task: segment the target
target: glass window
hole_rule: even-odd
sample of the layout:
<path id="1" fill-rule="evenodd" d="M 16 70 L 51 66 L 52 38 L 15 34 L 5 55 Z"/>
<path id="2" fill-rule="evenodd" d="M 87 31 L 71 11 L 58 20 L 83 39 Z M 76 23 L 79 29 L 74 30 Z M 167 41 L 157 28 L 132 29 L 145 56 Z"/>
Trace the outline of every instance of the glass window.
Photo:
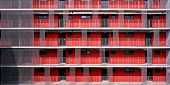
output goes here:
<path id="1" fill-rule="evenodd" d="M 90 51 L 88 50 L 83 50 L 82 49 L 81 54 L 86 55 L 90 54 Z"/>
<path id="2" fill-rule="evenodd" d="M 125 68 L 125 72 L 128 73 L 134 73 L 134 69 L 132 68 Z"/>
<path id="3" fill-rule="evenodd" d="M 125 15 L 124 18 L 127 19 L 134 19 L 134 15 L 132 14 L 128 14 L 130 15 Z"/>
<path id="4" fill-rule="evenodd" d="M 40 53 L 39 51 L 40 55 L 46 55 L 47 54 L 47 50 L 43 49 L 40 49 Z"/>
<path id="5" fill-rule="evenodd" d="M 72 14 L 69 14 L 69 19 L 72 19 Z"/>
<path id="6" fill-rule="evenodd" d="M 128 32 L 123 34 L 125 35 L 123 36 L 128 37 L 134 37 L 134 33 L 130 32 Z"/>
<path id="7" fill-rule="evenodd" d="M 155 15 L 155 19 L 159 19 L 161 17 L 159 15 Z"/>
<path id="8" fill-rule="evenodd" d="M 116 15 L 111 15 L 112 20 L 113 19 L 116 19 Z"/>
<path id="9" fill-rule="evenodd" d="M 38 15 L 38 19 L 47 19 L 47 15 Z"/>
<path id="10" fill-rule="evenodd" d="M 116 51 L 114 50 L 115 51 L 111 51 L 112 56 L 113 55 L 116 55 Z"/>
<path id="11" fill-rule="evenodd" d="M 134 50 L 125 50 L 124 53 L 126 55 L 134 55 Z"/>
<path id="12" fill-rule="evenodd" d="M 44 72 L 44 68 L 38 68 L 38 72 Z"/>
<path id="13" fill-rule="evenodd" d="M 155 50 L 155 55 L 160 55 L 160 50 Z"/>
<path id="14" fill-rule="evenodd" d="M 90 19 L 90 15 L 82 15 L 81 18 L 84 19 Z"/>
<path id="15" fill-rule="evenodd" d="M 158 73 L 160 73 L 160 68 L 155 68 L 155 72 Z"/>
<path id="16" fill-rule="evenodd" d="M 68 32 L 68 37 L 72 37 L 72 32 Z"/>
<path id="17" fill-rule="evenodd" d="M 87 37 L 90 37 L 90 32 L 87 32 Z"/>
<path id="18" fill-rule="evenodd" d="M 113 68 L 113 73 L 117 72 L 116 71 L 116 68 Z"/>
<path id="19" fill-rule="evenodd" d="M 72 50 L 68 50 L 68 55 L 72 55 Z"/>

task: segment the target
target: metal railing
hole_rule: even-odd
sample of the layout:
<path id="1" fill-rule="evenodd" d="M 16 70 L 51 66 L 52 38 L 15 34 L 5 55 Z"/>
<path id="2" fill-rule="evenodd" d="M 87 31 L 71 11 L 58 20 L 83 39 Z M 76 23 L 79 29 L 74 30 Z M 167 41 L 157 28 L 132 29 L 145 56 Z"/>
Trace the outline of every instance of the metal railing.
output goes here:
<path id="1" fill-rule="evenodd" d="M 112 8 L 119 9 L 166 9 L 167 0 L 156 1 L 154 0 L 153 3 L 149 2 L 149 0 L 147 4 L 147 1 L 143 0 L 124 1 L 120 0 L 108 1 L 90 0 L 86 1 L 80 1 L 76 0 L 72 1 L 66 0 L 67 1 L 51 0 L 44 1 L 34 0 L 9 0 L 5 1 L 4 0 L 0 1 L 0 8 L 7 9 L 32 9 L 30 8 L 39 9 L 74 9 L 72 8 L 81 9 L 114 9 Z"/>
<path id="2" fill-rule="evenodd" d="M 148 58 L 144 57 L 121 57 L 123 56 L 117 57 L 112 56 L 110 57 L 99 57 L 91 56 L 81 57 L 78 59 L 74 56 L 68 57 L 70 56 L 64 57 L 51 56 L 45 57 L 26 57 L 22 56 L 24 57 L 13 57 L 15 58 L 7 57 L 3 57 L 1 63 L 3 65 L 46 65 L 44 64 L 53 65 L 59 65 L 64 63 L 70 65 L 81 65 L 79 64 L 86 65 L 100 65 L 102 64 L 107 65 L 105 64 L 110 65 L 139 65 L 146 64 L 147 66 L 147 63 L 151 65 L 166 65 L 166 57 L 146 57 Z M 153 62 L 151 63 L 147 62 L 150 60 Z"/>
<path id="3" fill-rule="evenodd" d="M 69 28 L 136 28 L 166 28 L 166 20 L 164 19 L 155 20 L 151 20 L 150 23 L 148 21 L 148 25 L 145 25 L 145 23 L 143 23 L 141 19 L 124 19 L 124 22 L 119 22 L 119 20 L 117 19 L 107 19 L 109 20 L 103 19 L 61 19 L 57 20 L 47 19 L 36 19 L 32 20 L 26 19 L 26 21 L 22 20 L 19 20 L 17 24 L 16 21 L 10 20 L 5 20 L 1 21 L 0 27 L 5 28 L 33 28 L 31 29 L 38 28 Z"/>
<path id="4" fill-rule="evenodd" d="M 120 46 L 137 47 L 142 47 L 155 46 L 157 47 L 166 46 L 166 38 L 160 38 L 159 40 L 159 44 L 157 45 L 154 41 L 153 39 L 149 38 L 86 38 L 88 39 L 80 38 L 47 38 L 43 39 L 37 38 L 33 39 L 21 38 L 14 39 L 16 38 L 11 38 L 13 39 L 2 39 L 0 42 L 0 46 L 30 46 L 36 46 L 34 47 L 43 46 L 49 47 L 54 46 L 80 46 L 78 47 L 85 46 L 118 46 L 122 47 Z"/>
<path id="5" fill-rule="evenodd" d="M 119 83 L 123 82 L 121 83 L 126 82 L 145 82 L 145 78 L 146 80 L 146 81 L 159 82 L 166 82 L 166 76 L 49 76 L 50 81 L 53 82 L 65 81 L 68 82 L 100 82 L 104 81 L 115 82 L 121 82 Z M 35 83 L 36 82 L 44 82 L 45 80 L 44 81 L 45 76 L 34 76 Z"/>

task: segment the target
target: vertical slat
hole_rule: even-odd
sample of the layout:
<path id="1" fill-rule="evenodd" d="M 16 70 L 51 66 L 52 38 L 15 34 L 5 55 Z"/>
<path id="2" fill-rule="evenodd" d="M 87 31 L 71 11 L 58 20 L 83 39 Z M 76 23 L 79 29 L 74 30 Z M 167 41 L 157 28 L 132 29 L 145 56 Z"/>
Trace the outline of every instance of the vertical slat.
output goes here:
<path id="1" fill-rule="evenodd" d="M 159 39 L 160 41 L 159 37 L 160 35 L 159 30 L 154 30 L 154 46 L 159 46 Z"/>

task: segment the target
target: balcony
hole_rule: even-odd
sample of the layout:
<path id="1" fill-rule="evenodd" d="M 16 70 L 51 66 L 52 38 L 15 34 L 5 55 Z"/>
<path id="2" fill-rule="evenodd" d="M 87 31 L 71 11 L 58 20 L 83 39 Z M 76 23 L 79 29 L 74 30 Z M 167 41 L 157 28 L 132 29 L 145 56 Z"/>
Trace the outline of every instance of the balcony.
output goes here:
<path id="1" fill-rule="evenodd" d="M 156 44 L 153 39 L 149 38 L 48 38 L 44 39 L 36 38 L 35 39 L 25 38 L 21 39 L 23 38 L 17 39 L 13 38 L 11 39 L 5 39 L 1 40 L 1 44 L 0 44 L 2 47 L 9 46 L 26 46 L 43 47 L 76 47 L 74 46 L 79 47 L 85 46 L 88 47 L 103 47 L 101 46 L 108 47 L 139 47 L 155 47 L 153 46 L 160 47 L 166 47 L 166 38 L 160 38 L 158 39 L 159 44 Z M 168 45 L 167 47 L 169 47 Z"/>
<path id="2" fill-rule="evenodd" d="M 166 57 L 146 57 L 148 58 L 144 57 L 121 57 L 123 56 L 117 57 L 97 57 L 93 56 L 85 57 L 74 57 L 76 56 L 70 57 L 63 57 L 51 56 L 49 57 L 19 57 L 11 58 L 7 57 L 5 58 L 1 58 L 4 60 L 0 63 L 3 65 L 15 65 L 13 64 L 20 65 L 53 65 L 51 66 L 55 65 L 59 65 L 59 66 L 64 64 L 65 65 L 71 66 L 69 65 L 73 66 L 88 65 L 100 66 L 102 65 L 106 66 L 104 65 L 110 66 L 108 65 L 117 66 L 122 66 L 120 65 L 124 66 L 145 65 L 156 65 L 154 66 L 161 65 L 159 66 L 163 65 L 167 65 L 166 62 Z"/>
<path id="3" fill-rule="evenodd" d="M 60 83 L 59 82 L 60 80 L 63 81 L 64 79 L 65 83 L 68 82 L 66 83 L 77 82 L 93 82 L 93 83 L 95 82 L 102 83 L 102 81 L 107 81 L 111 83 L 131 83 L 131 84 L 135 83 L 139 84 L 143 82 L 146 82 L 147 80 L 145 81 L 146 78 L 152 78 L 151 83 L 158 83 L 156 84 L 160 83 L 161 85 L 165 85 L 166 84 L 161 84 L 161 83 L 165 83 L 166 81 L 166 76 L 145 76 L 147 77 L 143 76 L 108 76 L 110 77 L 106 76 L 51 76 L 47 77 L 51 79 L 49 79 L 51 83 L 56 82 Z M 34 82 L 45 82 L 45 76 L 34 76 Z M 63 80 L 61 80 L 62 78 Z M 106 80 L 103 80 L 104 79 Z"/>
<path id="4" fill-rule="evenodd" d="M 99 29 L 101 28 L 106 29 L 110 28 L 112 29 L 117 28 L 124 29 L 135 28 L 133 29 L 148 28 L 157 28 L 155 29 L 163 28 L 167 28 L 166 25 L 166 21 L 165 19 L 153 20 L 148 22 L 148 24 L 145 23 L 146 21 L 143 22 L 141 19 L 124 19 L 123 23 L 122 21 L 121 23 L 119 19 L 110 19 L 106 20 L 102 19 L 71 19 L 61 20 L 43 19 L 37 19 L 33 20 L 19 20 L 19 22 L 14 21 L 10 20 L 5 20 L 1 21 L 1 25 L 0 23 L 1 28 L 16 28 L 14 29 L 18 28 L 22 29 L 27 28 L 34 29 L 41 28 L 41 29 L 45 28 L 61 29 L 70 29 L 74 28 L 79 29 L 90 29 L 95 28 Z"/>
<path id="5" fill-rule="evenodd" d="M 44 1 L 34 0 L 9 0 L 7 1 L 0 1 L 0 8 L 3 9 L 166 9 L 166 4 L 167 4 L 166 0 L 157 1 L 157 0 L 150 1 L 140 0 L 127 1 L 121 0 L 116 0 L 114 1 L 110 0 L 106 1 L 96 0 L 89 0 L 85 1 L 75 0 L 70 1 L 70 0 L 61 1 L 57 0 L 48 0 Z"/>

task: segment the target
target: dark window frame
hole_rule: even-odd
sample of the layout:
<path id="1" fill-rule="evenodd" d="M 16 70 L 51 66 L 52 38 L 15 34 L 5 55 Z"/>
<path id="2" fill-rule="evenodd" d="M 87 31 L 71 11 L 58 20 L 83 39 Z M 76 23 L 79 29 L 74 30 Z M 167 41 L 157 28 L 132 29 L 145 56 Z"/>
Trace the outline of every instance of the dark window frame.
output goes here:
<path id="1" fill-rule="evenodd" d="M 68 50 L 68 55 L 72 55 L 73 51 L 74 50 Z"/>
<path id="2" fill-rule="evenodd" d="M 81 72 L 84 73 L 85 73 L 84 68 L 81 68 Z M 91 71 L 91 68 L 89 68 L 89 72 L 88 73 L 92 72 Z"/>
<path id="3" fill-rule="evenodd" d="M 124 35 L 126 37 L 134 37 L 134 33 L 132 32 L 125 32 Z"/>
<path id="4" fill-rule="evenodd" d="M 40 49 L 39 54 L 42 55 L 46 55 L 47 54 L 47 50 L 45 49 Z"/>
<path id="5" fill-rule="evenodd" d="M 155 15 L 155 19 L 160 19 L 160 15 Z"/>
<path id="6" fill-rule="evenodd" d="M 160 50 L 155 50 L 155 55 L 160 55 Z"/>
<path id="7" fill-rule="evenodd" d="M 38 72 L 43 73 L 45 72 L 45 69 L 43 68 L 37 68 Z"/>
<path id="8" fill-rule="evenodd" d="M 87 37 L 90 37 L 91 33 L 89 32 L 87 32 Z"/>
<path id="9" fill-rule="evenodd" d="M 112 55 L 116 55 L 116 50 L 112 50 L 111 53 Z"/>
<path id="10" fill-rule="evenodd" d="M 83 14 L 82 16 L 81 14 L 81 19 L 90 19 L 90 14 Z"/>
<path id="11" fill-rule="evenodd" d="M 71 19 L 72 19 L 72 14 L 69 14 L 68 18 Z"/>
<path id="12" fill-rule="evenodd" d="M 134 50 L 125 50 L 124 53 L 126 55 L 134 55 Z"/>
<path id="13" fill-rule="evenodd" d="M 136 69 L 132 68 L 125 68 L 124 71 L 126 73 L 134 73 L 134 70 Z"/>
<path id="14" fill-rule="evenodd" d="M 43 14 L 39 14 L 38 17 L 38 19 L 47 19 L 47 16 L 49 15 L 44 14 L 43 16 Z"/>
<path id="15" fill-rule="evenodd" d="M 125 14 L 124 17 L 124 19 L 134 19 L 134 14 L 127 14 L 129 15 Z"/>
<path id="16" fill-rule="evenodd" d="M 160 68 L 155 68 L 155 73 L 160 73 Z"/>
<path id="17" fill-rule="evenodd" d="M 113 19 L 116 19 L 116 15 L 111 15 L 112 20 Z"/>
<path id="18" fill-rule="evenodd" d="M 116 71 L 116 68 L 113 68 L 113 73 L 117 72 Z"/>
<path id="19" fill-rule="evenodd" d="M 72 32 L 68 32 L 68 37 L 72 37 Z"/>
<path id="20" fill-rule="evenodd" d="M 90 54 L 90 50 L 81 50 L 81 54 L 84 55 L 89 55 Z"/>

